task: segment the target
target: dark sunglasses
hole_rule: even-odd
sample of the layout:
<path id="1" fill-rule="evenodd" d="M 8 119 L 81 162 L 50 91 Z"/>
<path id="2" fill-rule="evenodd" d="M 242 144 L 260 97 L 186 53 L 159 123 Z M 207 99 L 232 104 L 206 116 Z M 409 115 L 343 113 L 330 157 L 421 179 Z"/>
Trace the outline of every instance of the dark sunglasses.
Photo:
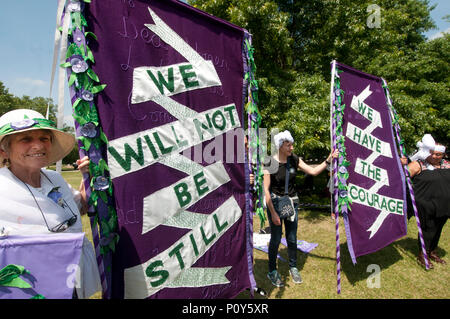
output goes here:
<path id="1" fill-rule="evenodd" d="M 66 230 L 70 227 L 75 224 L 77 220 L 77 217 L 78 216 L 74 215 L 72 217 L 55 226 L 51 228 L 48 228 L 48 225 L 47 228 L 52 232 L 56 232 L 54 233 L 62 232 Z"/>

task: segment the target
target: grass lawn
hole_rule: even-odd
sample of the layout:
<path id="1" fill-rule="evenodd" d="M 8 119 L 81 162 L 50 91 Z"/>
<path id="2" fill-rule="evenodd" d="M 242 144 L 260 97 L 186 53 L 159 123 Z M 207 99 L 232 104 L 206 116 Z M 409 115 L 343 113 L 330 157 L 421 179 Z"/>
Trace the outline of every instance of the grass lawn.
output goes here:
<path id="1" fill-rule="evenodd" d="M 298 239 L 319 244 L 309 255 L 298 251 L 298 266 L 303 280 L 303 284 L 295 284 L 290 280 L 287 262 L 278 261 L 278 268 L 286 287 L 280 288 L 273 287 L 266 276 L 268 258 L 267 254 L 258 250 L 254 250 L 254 274 L 258 286 L 267 292 L 267 297 L 271 299 L 384 299 L 446 299 L 450 298 L 450 260 L 449 256 L 450 248 L 450 223 L 445 225 L 437 252 L 447 260 L 447 265 L 434 264 L 434 269 L 427 271 L 420 267 L 415 260 L 418 249 L 417 240 L 417 226 L 414 216 L 408 222 L 408 235 L 377 252 L 357 258 L 357 264 L 353 266 L 347 247 L 344 226 L 341 220 L 340 225 L 341 277 L 341 295 L 336 294 L 336 264 L 335 223 L 330 216 L 330 212 L 323 210 L 300 210 L 299 216 Z M 78 188 L 81 176 L 78 171 L 62 171 L 63 176 L 74 188 Z M 369 265 L 376 265 L 380 268 L 379 279 L 379 288 L 371 288 L 375 282 L 372 278 L 374 274 Z M 87 235 L 91 239 L 89 220 L 87 216 L 83 216 L 83 226 Z M 287 260 L 287 249 L 280 244 L 280 255 Z M 259 220 L 254 218 L 254 232 L 259 232 Z M 249 292 L 243 292 L 237 298 L 249 298 Z M 264 298 L 258 295 L 254 296 L 258 299 Z"/>
<path id="2" fill-rule="evenodd" d="M 340 235 L 341 269 L 341 295 L 336 294 L 336 264 L 335 223 L 330 216 L 329 212 L 321 211 L 300 211 L 298 238 L 309 242 L 318 243 L 317 247 L 308 254 L 298 251 L 298 266 L 303 280 L 303 284 L 295 284 L 290 280 L 287 262 L 278 261 L 278 269 L 285 284 L 285 288 L 277 288 L 271 285 L 266 276 L 268 258 L 267 254 L 258 250 L 254 250 L 254 271 L 257 284 L 267 292 L 268 298 L 295 299 L 299 298 L 314 299 L 395 299 L 446 299 L 450 297 L 450 270 L 449 265 L 442 265 L 434 263 L 434 269 L 427 271 L 419 266 L 416 261 L 416 255 L 418 250 L 417 241 L 417 227 L 415 218 L 411 218 L 408 222 L 408 234 L 386 247 L 374 253 L 357 258 L 357 263 L 353 266 L 347 247 L 344 226 L 342 220 L 339 225 Z M 450 249 L 450 225 L 446 223 L 439 245 L 438 253 L 450 262 L 448 253 Z M 379 288 L 374 288 L 373 269 L 368 265 L 376 265 L 380 268 L 379 279 Z M 280 255 L 287 260 L 287 247 L 280 245 Z M 259 228 L 255 219 L 255 232 Z"/>

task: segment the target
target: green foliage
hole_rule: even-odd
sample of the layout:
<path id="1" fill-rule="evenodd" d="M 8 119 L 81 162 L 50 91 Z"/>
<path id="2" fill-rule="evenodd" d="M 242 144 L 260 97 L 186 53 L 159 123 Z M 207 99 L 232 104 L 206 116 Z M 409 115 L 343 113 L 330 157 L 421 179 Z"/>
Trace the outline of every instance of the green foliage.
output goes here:
<path id="1" fill-rule="evenodd" d="M 290 129 L 296 142 L 294 151 L 305 156 L 321 156 L 329 152 L 329 111 L 330 63 L 333 59 L 366 72 L 385 78 L 388 83 L 393 103 L 399 115 L 399 120 L 408 153 L 413 152 L 417 141 L 426 133 L 432 134 L 436 140 L 444 143 L 450 139 L 449 44 L 449 35 L 427 42 L 423 33 L 435 26 L 429 14 L 433 8 L 427 0 L 381 0 L 376 2 L 380 10 L 379 28 L 370 24 L 374 11 L 369 7 L 373 2 L 358 0 L 315 0 L 303 1 L 281 0 L 192 0 L 188 2 L 200 9 L 247 29 L 252 35 L 257 70 L 256 75 L 259 82 L 259 107 L 262 117 L 262 126 L 267 128 Z"/>
<path id="2" fill-rule="evenodd" d="M 401 53 L 395 52 L 387 53 L 374 59 L 372 63 L 368 68 L 368 72 L 376 72 L 388 81 L 394 105 L 400 117 L 399 123 L 402 130 L 402 136 L 405 140 L 408 152 L 412 152 L 416 143 L 426 133 L 430 133 L 438 142 L 445 143 L 450 140 L 450 94 L 449 90 L 450 78 L 450 35 L 446 34 L 443 37 L 419 44 L 416 50 L 408 50 Z"/>
<path id="3" fill-rule="evenodd" d="M 45 115 L 47 110 L 47 105 L 51 106 L 50 107 L 49 114 L 49 120 L 56 121 L 56 115 L 57 106 L 53 104 L 52 99 L 49 98 L 39 97 L 32 98 L 28 96 L 17 97 L 10 93 L 9 92 L 8 88 L 6 88 L 0 80 L 0 116 L 12 110 L 19 109 L 31 109 Z"/>

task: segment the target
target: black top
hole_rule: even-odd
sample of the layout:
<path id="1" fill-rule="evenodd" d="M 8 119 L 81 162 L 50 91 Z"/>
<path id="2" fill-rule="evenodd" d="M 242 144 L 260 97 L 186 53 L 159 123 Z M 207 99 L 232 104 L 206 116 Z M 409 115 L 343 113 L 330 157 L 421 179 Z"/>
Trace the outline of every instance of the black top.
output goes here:
<path id="1" fill-rule="evenodd" d="M 278 165 L 278 169 L 274 172 L 270 172 L 270 184 L 269 191 L 279 196 L 283 196 L 285 192 L 286 163 L 281 163 L 272 157 L 270 157 L 268 164 L 264 165 L 267 169 L 271 166 L 272 162 L 274 166 Z M 295 184 L 295 178 L 298 170 L 299 158 L 297 155 L 293 154 L 286 159 L 289 161 L 289 169 L 290 167 L 289 175 L 288 196 L 293 197 L 297 196 Z"/>
<path id="2" fill-rule="evenodd" d="M 445 216 L 450 217 L 450 169 L 437 169 L 433 170 L 424 170 L 413 178 L 413 188 L 417 206 L 419 213 L 429 215 L 427 216 L 443 217 Z"/>

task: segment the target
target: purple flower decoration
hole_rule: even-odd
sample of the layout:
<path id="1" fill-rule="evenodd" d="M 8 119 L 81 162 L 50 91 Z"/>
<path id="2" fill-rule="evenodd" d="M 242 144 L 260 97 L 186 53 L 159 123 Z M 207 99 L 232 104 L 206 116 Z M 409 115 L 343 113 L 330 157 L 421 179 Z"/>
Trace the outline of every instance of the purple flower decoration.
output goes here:
<path id="1" fill-rule="evenodd" d="M 340 96 L 340 89 L 336 89 L 335 91 L 335 95 L 338 96 Z"/>
<path id="2" fill-rule="evenodd" d="M 116 235 L 116 233 L 112 232 L 106 237 L 102 237 L 99 242 L 101 246 L 105 246 L 109 245 L 109 243 L 113 240 Z"/>
<path id="3" fill-rule="evenodd" d="M 81 73 L 85 72 L 88 68 L 88 65 L 80 55 L 73 55 L 70 59 L 70 63 L 72 66 L 72 71 L 76 73 Z"/>
<path id="4" fill-rule="evenodd" d="M 90 138 L 94 138 L 97 134 L 96 126 L 92 122 L 88 122 L 81 128 L 80 132 L 82 136 Z"/>
<path id="5" fill-rule="evenodd" d="M 93 185 L 95 190 L 100 191 L 104 191 L 108 189 L 109 187 L 109 181 L 106 177 L 102 176 L 97 176 L 99 177 L 96 177 L 94 182 Z"/>
<path id="6" fill-rule="evenodd" d="M 346 182 L 346 178 L 342 177 L 339 178 L 339 183 L 344 184 L 345 186 Z"/>
<path id="7" fill-rule="evenodd" d="M 89 101 L 87 102 L 93 101 L 94 97 L 94 94 L 88 90 L 83 90 L 81 93 L 81 98 L 85 101 Z"/>
<path id="8" fill-rule="evenodd" d="M 62 207 L 64 206 L 62 195 L 59 191 L 59 187 L 54 187 L 48 194 L 47 196 L 51 199 L 57 204 Z"/>
<path id="9" fill-rule="evenodd" d="M 339 196 L 343 198 L 347 197 L 348 195 L 348 194 L 347 190 L 339 190 Z"/>
<path id="10" fill-rule="evenodd" d="M 10 125 L 12 129 L 16 131 L 26 129 L 33 126 L 38 123 L 37 121 L 30 119 L 26 119 L 16 122 L 12 122 Z"/>
<path id="11" fill-rule="evenodd" d="M 250 115 L 251 121 L 256 122 L 257 122 L 257 118 L 258 120 L 257 114 L 253 113 Z"/>
<path id="12" fill-rule="evenodd" d="M 68 5 L 67 8 L 69 12 L 80 12 L 81 10 L 81 3 L 77 0 L 78 1 L 71 0 Z"/>
<path id="13" fill-rule="evenodd" d="M 339 168 L 339 172 L 343 174 L 347 173 L 347 170 L 345 166 L 340 166 Z"/>

